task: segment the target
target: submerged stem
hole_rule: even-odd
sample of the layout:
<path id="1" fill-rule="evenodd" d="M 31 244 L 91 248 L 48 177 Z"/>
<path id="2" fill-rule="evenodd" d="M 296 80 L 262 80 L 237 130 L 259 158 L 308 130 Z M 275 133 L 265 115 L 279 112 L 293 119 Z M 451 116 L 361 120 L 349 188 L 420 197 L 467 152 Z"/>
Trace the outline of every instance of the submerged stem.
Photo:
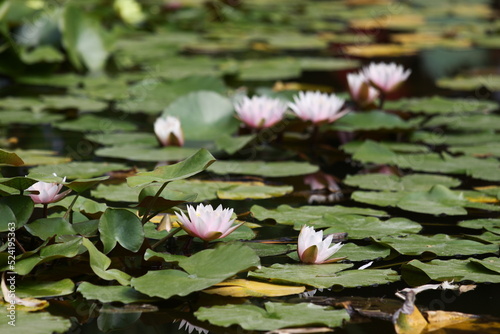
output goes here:
<path id="1" fill-rule="evenodd" d="M 46 203 L 44 204 L 43 205 L 43 218 L 47 218 L 48 216 L 48 204 Z"/>
<path id="2" fill-rule="evenodd" d="M 385 97 L 386 97 L 384 92 L 380 90 L 379 107 L 379 109 L 382 110 L 383 108 L 384 103 L 385 101 Z"/>
<path id="3" fill-rule="evenodd" d="M 183 228 L 178 227 L 170 231 L 165 237 L 158 241 L 154 244 L 151 247 L 152 251 L 153 250 L 160 245 L 167 241 L 168 239 L 172 237 L 179 232 Z"/>
<path id="4" fill-rule="evenodd" d="M 68 207 L 68 209 L 64 215 L 63 217 L 64 219 L 68 218 L 69 215 L 70 217 L 70 221 L 72 224 L 72 221 L 73 215 L 71 214 L 72 210 L 73 207 L 76 202 L 77 198 L 79 197 L 79 193 L 77 193 L 75 197 L 71 203 Z"/>

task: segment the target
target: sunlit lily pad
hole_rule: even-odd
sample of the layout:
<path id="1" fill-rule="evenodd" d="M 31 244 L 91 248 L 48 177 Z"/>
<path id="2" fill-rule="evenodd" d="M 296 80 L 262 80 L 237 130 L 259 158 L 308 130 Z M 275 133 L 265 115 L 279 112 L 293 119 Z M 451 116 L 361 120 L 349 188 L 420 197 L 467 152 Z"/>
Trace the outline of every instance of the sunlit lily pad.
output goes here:
<path id="1" fill-rule="evenodd" d="M 38 111 L 38 112 L 42 110 L 44 105 L 40 100 L 32 97 L 4 97 L 0 99 L 0 108 L 8 110 L 23 110 L 28 109 L 32 111 Z"/>
<path id="2" fill-rule="evenodd" d="M 217 196 L 221 199 L 225 199 L 240 200 L 249 198 L 256 199 L 263 199 L 283 196 L 293 191 L 293 186 L 281 186 L 259 185 L 251 185 L 239 184 L 241 185 L 236 185 L 223 189 L 217 191 Z"/>
<path id="3" fill-rule="evenodd" d="M 402 99 L 395 101 L 388 101 L 385 104 L 385 108 L 391 110 L 398 110 L 416 113 L 438 114 L 461 113 L 471 113 L 475 112 L 480 113 L 485 113 L 493 111 L 498 108 L 498 104 L 491 101 L 472 99 L 456 99 L 433 96 L 434 97 L 414 98 Z"/>
<path id="4" fill-rule="evenodd" d="M 274 297 L 292 295 L 301 293 L 305 291 L 305 286 L 289 286 L 265 283 L 256 281 L 240 279 L 233 279 L 235 280 L 230 280 L 219 283 L 207 289 L 203 290 L 204 293 L 222 295 L 222 296 L 243 297 Z"/>
<path id="5" fill-rule="evenodd" d="M 360 175 L 349 175 L 344 181 L 347 185 L 354 186 L 364 189 L 377 190 L 402 191 L 425 191 L 431 189 L 434 185 L 439 184 L 448 187 L 456 187 L 460 185 L 460 180 L 446 176 L 427 174 L 412 174 L 399 177 L 395 175 L 381 174 L 364 174 Z"/>
<path id="6" fill-rule="evenodd" d="M 259 279 L 277 283 L 284 283 L 288 284 L 292 283 L 312 286 L 318 288 L 331 288 L 332 286 L 336 289 L 349 288 L 360 286 L 368 286 L 374 284 L 383 284 L 393 282 L 399 280 L 399 277 L 395 271 L 391 270 L 380 270 L 376 269 L 362 270 L 344 270 L 353 266 L 349 264 L 323 264 L 315 265 L 293 264 L 275 264 L 270 267 L 266 267 L 249 273 L 249 277 L 254 277 Z"/>
<path id="7" fill-rule="evenodd" d="M 369 58 L 376 57 L 396 57 L 409 56 L 417 53 L 418 49 L 413 47 L 397 44 L 372 44 L 368 45 L 357 45 L 347 46 L 343 49 L 345 53 L 352 56 Z"/>
<path id="8" fill-rule="evenodd" d="M 396 237 L 384 237 L 377 240 L 378 243 L 393 248 L 401 254 L 408 255 L 421 255 L 425 253 L 430 253 L 436 256 L 444 256 L 467 255 L 494 253 L 498 252 L 498 245 L 481 244 L 481 243 L 470 240 L 456 238 L 443 234 L 438 234 L 433 236 L 411 235 Z"/>
<path id="9" fill-rule="evenodd" d="M 105 199 L 109 201 L 120 202 L 137 202 L 141 188 L 134 188 L 127 185 L 127 183 L 120 183 L 122 184 L 110 185 L 99 184 L 96 189 L 91 192 L 92 196 L 98 198 Z"/>
<path id="10" fill-rule="evenodd" d="M 120 131 L 134 131 L 137 126 L 133 123 L 125 120 L 121 120 L 98 116 L 90 115 L 87 114 L 80 117 L 76 120 L 61 122 L 53 124 L 53 126 L 59 129 L 63 130 L 83 132 L 101 132 L 108 133 Z"/>
<path id="11" fill-rule="evenodd" d="M 265 309 L 250 304 L 236 305 L 232 304 L 221 306 L 214 306 L 209 308 L 203 307 L 196 311 L 195 315 L 198 319 L 207 321 L 217 326 L 228 327 L 232 325 L 238 325 L 247 330 L 271 331 L 286 327 L 293 327 L 317 325 L 319 324 L 331 327 L 336 327 L 341 326 L 343 322 L 350 318 L 346 310 L 333 310 L 326 307 L 308 303 L 290 304 L 268 302 L 264 304 Z"/>
<path id="12" fill-rule="evenodd" d="M 360 62 L 354 60 L 342 58 L 314 58 L 299 58 L 300 66 L 303 71 L 335 71 L 356 68 L 360 66 Z"/>
<path id="13" fill-rule="evenodd" d="M 406 122 L 398 116 L 381 111 L 372 111 L 368 113 L 357 112 L 351 112 L 334 123 L 331 127 L 333 129 L 343 131 L 360 131 L 358 130 L 367 131 L 380 130 L 409 129 L 413 127 L 413 124 Z"/>
<path id="14" fill-rule="evenodd" d="M 50 175 L 54 173 L 61 177 L 66 177 L 69 179 L 76 179 L 80 178 L 84 179 L 102 175 L 111 171 L 128 169 L 127 165 L 116 163 L 110 163 L 102 162 L 104 163 L 92 162 L 71 162 L 69 163 L 35 167 L 30 170 L 30 174 L 45 174 Z"/>
<path id="15" fill-rule="evenodd" d="M 421 262 L 418 260 L 414 260 L 402 266 L 402 278 L 412 286 L 424 284 L 431 280 L 442 281 L 473 281 L 477 283 L 487 282 L 496 283 L 500 283 L 500 273 L 487 269 L 482 265 L 469 259 L 463 260 L 452 259 L 447 261 L 440 260 L 436 260 L 426 263 Z M 498 258 L 490 258 L 484 259 L 487 261 L 491 260 L 498 262 Z"/>
<path id="16" fill-rule="evenodd" d="M 231 161 L 228 160 L 224 161 L 218 161 L 208 168 L 208 171 L 218 174 L 224 175 L 229 174 L 233 174 L 254 175 L 268 177 L 282 177 L 299 175 L 310 174 L 318 171 L 318 166 L 312 165 L 306 162 L 296 162 L 292 161 L 284 162 L 247 161 Z"/>
<path id="17" fill-rule="evenodd" d="M 489 218 L 487 219 L 481 219 L 467 220 L 459 222 L 458 225 L 459 226 L 466 228 L 477 229 L 483 229 L 500 235 L 500 219 Z"/>

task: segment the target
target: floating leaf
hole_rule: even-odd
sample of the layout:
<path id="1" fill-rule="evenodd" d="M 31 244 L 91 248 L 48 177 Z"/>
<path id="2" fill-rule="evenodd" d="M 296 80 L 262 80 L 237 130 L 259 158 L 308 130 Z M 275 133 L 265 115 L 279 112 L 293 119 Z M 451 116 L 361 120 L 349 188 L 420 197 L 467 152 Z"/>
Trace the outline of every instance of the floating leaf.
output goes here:
<path id="1" fill-rule="evenodd" d="M 23 298 L 39 298 L 50 297 L 63 296 L 71 294 L 74 292 L 75 284 L 69 279 L 64 279 L 62 280 L 53 282 L 39 281 L 33 281 L 23 280 L 16 285 L 16 296 Z"/>
<path id="2" fill-rule="evenodd" d="M 8 231 L 13 232 L 12 228 L 18 229 L 25 225 L 28 221 L 32 214 L 34 209 L 34 204 L 30 197 L 19 195 L 13 195 L 15 196 L 1 197 L 0 200 L 0 232 L 4 232 Z M 14 226 L 11 224 L 14 223 Z"/>
<path id="3" fill-rule="evenodd" d="M 115 247 L 117 242 L 126 249 L 130 250 L 132 252 L 137 252 L 140 248 L 144 240 L 144 231 L 140 219 L 133 213 L 125 209 L 116 209 L 108 208 L 101 217 L 99 223 L 100 238 L 104 247 L 104 253 L 108 253 Z"/>
<path id="4" fill-rule="evenodd" d="M 43 165 L 55 164 L 59 164 L 68 162 L 72 159 L 68 157 L 56 156 L 56 152 L 52 151 L 44 150 L 23 150 L 19 149 L 14 152 L 23 162 L 25 166 Z"/>
<path id="5" fill-rule="evenodd" d="M 177 147 L 173 146 L 167 147 L 153 147 L 138 145 L 128 145 L 124 146 L 114 146 L 97 149 L 95 155 L 110 158 L 116 158 L 137 161 L 151 161 L 155 162 L 172 161 L 177 161 L 185 159 L 199 151 L 197 149 L 188 147 Z"/>
<path id="6" fill-rule="evenodd" d="M 99 133 L 95 134 L 88 134 L 84 137 L 89 140 L 103 145 L 112 146 L 119 146 L 126 147 L 129 145 L 138 145 L 148 147 L 150 146 L 153 147 L 158 144 L 157 139 L 153 133 Z"/>
<path id="7" fill-rule="evenodd" d="M 456 187 L 460 185 L 460 180 L 446 176 L 426 174 L 412 174 L 401 177 L 395 175 L 381 174 L 365 174 L 363 175 L 349 175 L 344 181 L 345 184 L 358 187 L 363 189 L 395 191 L 426 191 L 431 189 L 434 185 L 439 184 L 448 187 Z"/>
<path id="8" fill-rule="evenodd" d="M 246 185 L 242 184 L 227 188 L 217 191 L 217 196 L 221 199 L 241 200 L 250 198 L 253 199 L 265 199 L 275 197 L 283 196 L 293 191 L 293 186 L 286 186 L 250 185 Z"/>
<path id="9" fill-rule="evenodd" d="M 7 165 L 20 166 L 24 165 L 24 161 L 15 153 L 14 152 L 10 152 L 0 149 L 0 165 Z"/>
<path id="10" fill-rule="evenodd" d="M 43 218 L 35 221 L 25 226 L 26 230 L 33 235 L 45 240 L 53 236 L 70 235 L 76 235 L 76 231 L 74 230 L 72 226 L 66 219 L 62 218 Z"/>
<path id="11" fill-rule="evenodd" d="M 387 101 L 384 105 L 386 109 L 393 110 L 398 110 L 407 112 L 433 114 L 451 114 L 455 113 L 459 114 L 470 113 L 487 113 L 495 110 L 499 107 L 496 102 L 474 99 L 460 99 L 448 98 L 437 96 L 430 97 L 401 99 L 395 101 Z"/>
<path id="12" fill-rule="evenodd" d="M 5 307 L 0 307 L 0 316 L 5 320 L 0 323 L 0 331 L 7 333 L 7 332 L 11 332 L 14 327 L 16 332 L 21 332 L 33 334 L 63 333 L 67 331 L 71 328 L 72 324 L 69 319 L 57 316 L 54 316 L 47 312 L 27 312 L 19 310 L 16 310 L 15 322 L 9 323 L 9 310 Z"/>
<path id="13" fill-rule="evenodd" d="M 38 166 L 31 169 L 29 174 L 42 174 L 51 175 L 54 173 L 61 177 L 65 177 L 69 179 L 84 179 L 96 177 L 112 171 L 128 169 L 127 165 L 116 163 L 104 163 L 92 162 L 72 162 L 47 166 Z"/>
<path id="14" fill-rule="evenodd" d="M 383 130 L 406 129 L 410 129 L 414 127 L 414 125 L 401 119 L 399 116 L 381 111 L 374 110 L 368 113 L 364 112 L 351 112 L 332 124 L 331 129 L 342 131 L 366 131 Z"/>
<path id="15" fill-rule="evenodd" d="M 445 78 L 439 79 L 436 83 L 438 87 L 450 89 L 455 90 L 470 91 L 480 89 L 481 87 L 485 87 L 491 91 L 496 91 L 500 90 L 500 75 L 490 74 L 485 75 L 469 76 L 458 76 L 451 78 Z"/>
<path id="16" fill-rule="evenodd" d="M 82 282 L 78 287 L 77 291 L 81 293 L 84 298 L 91 300 L 97 300 L 103 303 L 107 303 L 120 302 L 126 304 L 130 303 L 150 301 L 151 298 L 134 290 L 133 288 L 124 286 L 99 286 L 92 284 L 88 282 Z"/>
<path id="17" fill-rule="evenodd" d="M 0 124 L 8 124 L 6 125 L 15 124 L 25 124 L 32 125 L 49 124 L 53 123 L 58 122 L 64 119 L 63 115 L 52 114 L 44 112 L 37 112 L 17 110 L 15 111 L 2 111 L 0 114 L 1 115 Z"/>
<path id="18" fill-rule="evenodd" d="M 321 306 L 307 303 L 291 304 L 268 302 L 264 304 L 265 310 L 255 305 L 236 305 L 232 304 L 221 306 L 215 306 L 208 308 L 202 307 L 194 313 L 198 319 L 208 321 L 212 324 L 219 326 L 228 327 L 232 325 L 238 325 L 247 330 L 271 331 L 286 327 L 310 326 L 320 324 L 331 327 L 336 327 L 341 326 L 343 322 L 350 318 L 346 310 L 334 310 Z"/>
<path id="19" fill-rule="evenodd" d="M 305 162 L 275 162 L 253 161 L 218 161 L 207 170 L 220 175 L 232 174 L 255 175 L 267 177 L 282 177 L 309 174 L 319 171 L 318 167 Z"/>
<path id="20" fill-rule="evenodd" d="M 438 234 L 433 236 L 410 235 L 395 237 L 384 237 L 376 240 L 376 242 L 382 245 L 390 247 L 394 249 L 401 254 L 408 255 L 420 255 L 431 254 L 435 256 L 444 256 L 467 255 L 494 253 L 498 252 L 498 245 L 494 245 L 482 244 L 478 242 L 470 240 L 456 238 L 443 234 Z"/>
<path id="21" fill-rule="evenodd" d="M 107 117 L 96 116 L 91 114 L 84 114 L 75 120 L 60 122 L 53 124 L 53 126 L 61 130 L 71 131 L 86 132 L 92 132 L 109 133 L 119 131 L 135 131 L 137 126 L 133 123 L 128 121 L 109 118 Z"/>
<path id="22" fill-rule="evenodd" d="M 215 294 L 224 296 L 239 297 L 273 297 L 284 296 L 301 293 L 305 291 L 305 286 L 293 286 L 279 285 L 247 280 L 241 279 L 233 279 L 216 284 L 202 291 L 209 294 Z"/>
<path id="23" fill-rule="evenodd" d="M 489 218 L 491 219 L 481 219 L 467 220 L 459 222 L 458 225 L 459 226 L 467 228 L 476 229 L 484 229 L 491 232 L 495 233 L 500 234 L 500 219 L 493 219 Z"/>
<path id="24" fill-rule="evenodd" d="M 239 65 L 239 74 L 238 78 L 243 81 L 270 81 L 290 79 L 300 77 L 301 73 L 301 66 L 300 62 L 291 57 L 289 58 L 263 59 L 242 61 Z"/>
<path id="25" fill-rule="evenodd" d="M 98 112 L 103 110 L 107 108 L 107 104 L 103 102 L 82 97 L 72 96 L 42 96 L 41 99 L 45 109 L 65 110 L 66 109 L 77 109 L 82 111 L 91 112 Z"/>
<path id="26" fill-rule="evenodd" d="M 200 149 L 199 151 L 183 161 L 173 165 L 159 167 L 152 171 L 139 173 L 135 176 L 127 178 L 127 183 L 132 187 L 143 186 L 151 183 L 158 182 L 163 183 L 185 178 L 196 174 L 204 170 L 214 162 L 215 158 L 205 149 Z"/>

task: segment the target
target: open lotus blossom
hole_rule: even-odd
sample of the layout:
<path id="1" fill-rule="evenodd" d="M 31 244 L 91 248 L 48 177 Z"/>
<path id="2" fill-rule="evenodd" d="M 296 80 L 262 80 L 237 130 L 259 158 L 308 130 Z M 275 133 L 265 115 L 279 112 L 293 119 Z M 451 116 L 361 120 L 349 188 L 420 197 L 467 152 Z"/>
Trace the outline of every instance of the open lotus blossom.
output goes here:
<path id="1" fill-rule="evenodd" d="M 304 225 L 301 230 L 298 239 L 298 247 L 297 249 L 300 260 L 304 263 L 313 264 L 318 264 L 338 261 L 340 259 L 333 259 L 329 260 L 330 257 L 340 249 L 343 246 L 340 242 L 331 246 L 333 237 L 333 235 L 330 235 L 323 240 L 323 231 L 321 230 L 317 232 L 311 227 Z"/>
<path id="2" fill-rule="evenodd" d="M 383 92 L 388 93 L 394 90 L 399 85 L 408 78 L 411 73 L 410 69 L 405 70 L 403 66 L 392 63 L 388 64 L 384 63 L 370 63 L 368 66 L 363 68 L 362 71 L 363 74 L 370 83 Z"/>
<path id="3" fill-rule="evenodd" d="M 349 73 L 347 76 L 348 85 L 350 94 L 353 100 L 361 107 L 370 105 L 377 99 L 379 95 L 379 91 L 372 86 L 362 73 Z"/>
<path id="4" fill-rule="evenodd" d="M 248 126 L 252 128 L 261 129 L 270 127 L 282 120 L 287 109 L 287 107 L 285 103 L 279 99 L 272 98 L 264 96 L 256 96 L 249 98 L 245 96 L 240 102 L 235 103 L 235 108 L 238 118 Z"/>
<path id="5" fill-rule="evenodd" d="M 63 186 L 62 184 L 58 183 L 49 183 L 40 181 L 30 186 L 27 190 L 30 191 L 38 191 L 38 194 L 29 194 L 35 204 L 44 204 L 53 203 L 58 201 L 65 197 L 65 196 L 71 192 L 71 189 L 68 190 L 61 193 L 59 193 Z M 64 178 L 62 182 L 65 182 L 66 178 Z"/>
<path id="6" fill-rule="evenodd" d="M 310 121 L 316 124 L 323 122 L 331 123 L 347 114 L 348 110 L 340 112 L 341 109 L 344 104 L 345 100 L 340 98 L 333 94 L 330 95 L 318 91 L 314 92 L 299 92 L 298 96 L 294 96 L 294 102 L 289 104 L 289 106 L 296 115 L 304 121 Z"/>
<path id="7" fill-rule="evenodd" d="M 163 116 L 158 118 L 157 118 L 154 124 L 154 130 L 157 137 L 160 143 L 164 146 L 183 146 L 184 142 L 184 137 L 180 121 L 179 119 L 173 116 Z"/>
<path id="8" fill-rule="evenodd" d="M 182 212 L 178 212 L 178 218 L 181 224 L 181 226 L 190 236 L 197 237 L 205 241 L 210 241 L 227 236 L 242 224 L 232 226 L 235 219 L 230 219 L 234 209 L 223 209 L 220 204 L 215 211 L 211 205 L 207 205 L 199 204 L 196 209 L 188 204 L 187 209 L 189 218 Z"/>

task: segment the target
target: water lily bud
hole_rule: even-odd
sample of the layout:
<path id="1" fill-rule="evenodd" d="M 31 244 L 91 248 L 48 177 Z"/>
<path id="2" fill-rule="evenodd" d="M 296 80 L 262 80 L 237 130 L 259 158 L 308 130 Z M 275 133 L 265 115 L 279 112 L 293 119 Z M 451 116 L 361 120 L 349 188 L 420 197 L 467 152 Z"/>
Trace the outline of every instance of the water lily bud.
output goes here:
<path id="1" fill-rule="evenodd" d="M 155 121 L 154 128 L 155 133 L 160 143 L 164 146 L 183 146 L 184 142 L 184 137 L 181 126 L 180 120 L 177 118 L 172 116 L 168 116 L 164 117 L 162 116 Z"/>
<path id="2" fill-rule="evenodd" d="M 392 63 L 388 64 L 384 63 L 370 63 L 368 66 L 363 68 L 362 73 L 370 83 L 383 92 L 388 93 L 394 90 L 404 81 L 408 78 L 411 73 L 410 69 L 405 70 L 403 66 Z"/>
<path id="3" fill-rule="evenodd" d="M 344 104 L 345 100 L 340 98 L 333 94 L 330 95 L 317 91 L 315 92 L 299 92 L 298 96 L 294 96 L 294 102 L 289 104 L 289 106 L 296 115 L 304 121 L 310 121 L 316 124 L 323 122 L 331 123 L 348 113 L 348 111 L 339 112 Z"/>
<path id="4" fill-rule="evenodd" d="M 333 259 L 329 260 L 330 257 L 340 249 L 343 246 L 340 242 L 331 246 L 333 237 L 333 235 L 330 235 L 323 240 L 323 231 L 321 230 L 317 232 L 311 227 L 304 225 L 301 230 L 298 239 L 298 246 L 297 251 L 301 262 L 311 264 L 318 264 L 332 262 L 339 260 L 340 259 Z"/>
<path id="5" fill-rule="evenodd" d="M 377 99 L 379 95 L 379 91 L 373 87 L 362 73 L 350 73 L 347 75 L 347 79 L 349 87 L 349 91 L 352 98 L 358 105 L 362 107 L 367 106 L 373 103 Z"/>
<path id="6" fill-rule="evenodd" d="M 195 209 L 193 206 L 187 205 L 188 217 L 182 212 L 178 212 L 177 215 L 183 229 L 190 235 L 194 237 L 197 237 L 205 241 L 210 241 L 227 236 L 242 224 L 232 226 L 235 220 L 236 219 L 230 219 L 234 209 L 223 209 L 221 204 L 214 210 L 211 205 L 207 205 L 199 204 Z"/>
<path id="7" fill-rule="evenodd" d="M 30 186 L 27 190 L 30 191 L 38 191 L 38 194 L 29 194 L 35 204 L 44 204 L 53 203 L 58 201 L 65 197 L 65 196 L 71 192 L 71 189 L 70 189 L 61 193 L 58 192 L 62 189 L 63 185 L 59 183 L 49 183 L 40 181 Z M 62 182 L 65 182 L 65 177 Z"/>
<path id="8" fill-rule="evenodd" d="M 286 104 L 279 99 L 271 98 L 264 96 L 255 96 L 251 98 L 245 97 L 239 102 L 234 105 L 238 118 L 248 126 L 252 128 L 259 129 L 270 127 L 282 120 L 287 109 Z"/>

